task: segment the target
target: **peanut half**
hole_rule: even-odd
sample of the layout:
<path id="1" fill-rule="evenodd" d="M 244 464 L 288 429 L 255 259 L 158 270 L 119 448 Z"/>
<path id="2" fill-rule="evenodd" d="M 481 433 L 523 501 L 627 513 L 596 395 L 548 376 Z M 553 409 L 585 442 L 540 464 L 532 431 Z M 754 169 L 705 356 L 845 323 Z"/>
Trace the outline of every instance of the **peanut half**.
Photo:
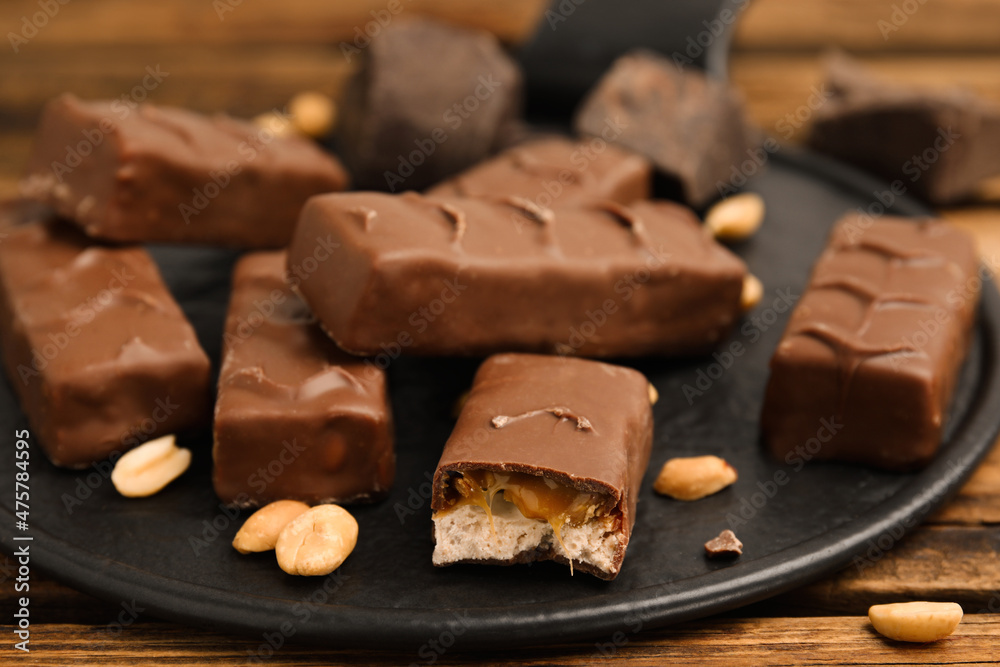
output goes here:
<path id="1" fill-rule="evenodd" d="M 242 554 L 267 551 L 274 549 L 281 530 L 294 519 L 309 509 L 308 505 L 302 502 L 293 500 L 279 500 L 263 507 L 250 516 L 237 533 L 232 543 L 233 547 Z"/>
<path id="2" fill-rule="evenodd" d="M 714 494 L 735 482 L 738 477 L 737 471 L 724 459 L 712 455 L 695 457 L 675 458 L 666 461 L 654 483 L 654 491 L 684 501 L 693 501 Z"/>
<path id="3" fill-rule="evenodd" d="M 919 601 L 915 602 L 874 605 L 869 610 L 869 618 L 876 631 L 893 640 L 912 642 L 932 642 L 952 634 L 963 618 L 963 610 L 958 603 L 942 603 Z"/>
<path id="4" fill-rule="evenodd" d="M 295 95 L 289 103 L 289 111 L 292 116 L 294 125 L 298 131 L 307 136 L 315 138 L 321 138 L 327 135 L 332 129 L 336 121 L 336 105 L 330 97 L 318 92 L 306 91 Z"/>
<path id="5" fill-rule="evenodd" d="M 763 297 L 763 286 L 760 280 L 753 275 L 748 273 L 744 279 L 741 297 L 741 307 L 744 312 L 748 312 L 757 306 Z"/>
<path id="6" fill-rule="evenodd" d="M 155 494 L 187 470 L 191 461 L 191 451 L 176 447 L 175 435 L 168 435 L 145 443 L 128 452 L 119 459 L 112 472 L 111 479 L 114 486 L 124 497 L 145 497 Z"/>
<path id="7" fill-rule="evenodd" d="M 760 227 L 765 214 L 764 200 L 757 193 L 747 192 L 730 197 L 716 204 L 709 209 L 705 218 L 706 228 L 718 239 L 728 241 L 737 241 L 745 239 L 754 234 Z"/>
<path id="8" fill-rule="evenodd" d="M 276 555 L 279 566 L 288 574 L 306 576 L 324 576 L 336 570 L 350 554 L 356 545 L 358 534 L 358 523 L 343 507 L 335 505 L 321 505 L 312 508 L 296 517 L 281 530 L 275 546 Z"/>

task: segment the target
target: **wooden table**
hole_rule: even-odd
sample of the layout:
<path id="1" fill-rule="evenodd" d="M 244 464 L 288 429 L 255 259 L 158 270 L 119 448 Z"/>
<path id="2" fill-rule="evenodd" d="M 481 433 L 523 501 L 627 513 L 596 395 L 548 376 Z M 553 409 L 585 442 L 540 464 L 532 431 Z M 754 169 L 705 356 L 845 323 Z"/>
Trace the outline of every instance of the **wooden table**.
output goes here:
<path id="1" fill-rule="evenodd" d="M 480 654 L 445 653 L 437 664 L 574 664 L 598 662 L 603 654 L 649 665 L 678 664 L 740 665 L 747 664 L 998 664 L 1000 657 L 1000 466 L 999 445 L 952 502 L 865 569 L 852 567 L 813 585 L 722 616 L 628 636 L 616 644 L 603 637 L 588 643 Z M 136 4 L 128 0 L 93 0 L 66 4 L 16 54 L 6 43 L 0 50 L 0 197 L 14 194 L 41 103 L 66 89 L 88 97 L 116 97 L 135 86 L 147 65 L 160 65 L 171 74 L 150 97 L 160 102 L 251 115 L 281 105 L 296 91 L 315 88 L 335 95 L 349 67 L 336 45 L 387 3 L 377 0 L 325 3 L 296 0 L 271 3 L 183 0 Z M 1000 99 L 1000 3 L 983 0 L 905 3 L 900 0 L 757 0 L 741 21 L 731 63 L 732 78 L 745 92 L 751 115 L 767 130 L 808 101 L 811 87 L 820 83 L 818 55 L 822 48 L 840 43 L 881 71 L 905 81 L 963 84 L 994 100 Z M 0 619 L 7 645 L 0 649 L 1 664 L 63 665 L 79 659 L 91 664 L 214 662 L 245 665 L 261 641 L 167 623 L 93 598 L 37 576 L 31 583 L 32 654 L 14 654 L 10 612 Z M 865 614 L 869 604 L 914 599 L 961 602 L 968 615 L 952 637 L 929 646 L 903 645 L 884 640 L 871 629 Z M 524 37 L 540 11 L 540 1 L 413 0 L 412 5 L 466 24 L 489 27 L 510 41 Z M 984 255 L 1000 257 L 1000 184 L 986 184 L 978 203 L 941 212 L 976 237 Z M 267 660 L 274 664 L 425 664 L 422 656 L 288 646 Z M 0 32 L 20 31 L 23 18 L 40 10 L 35 0 L 6 0 L 0 7 Z M 0 596 L 7 611 L 16 601 L 11 560 L 0 561 Z M 894 15 L 894 5 L 916 10 Z"/>

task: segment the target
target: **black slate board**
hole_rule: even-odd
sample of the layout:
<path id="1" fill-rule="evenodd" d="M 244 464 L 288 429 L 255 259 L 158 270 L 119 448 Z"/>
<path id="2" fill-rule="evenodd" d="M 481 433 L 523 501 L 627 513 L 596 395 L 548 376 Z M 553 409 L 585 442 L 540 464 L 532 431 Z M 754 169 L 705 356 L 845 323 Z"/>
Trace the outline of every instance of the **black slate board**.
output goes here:
<path id="1" fill-rule="evenodd" d="M 389 368 L 397 423 L 398 479 L 389 500 L 352 509 L 361 526 L 358 548 L 337 573 L 323 579 L 289 577 L 278 569 L 271 554 L 241 556 L 228 546 L 241 520 L 220 507 L 210 487 L 210 433 L 195 434 L 182 443 L 195 451 L 193 469 L 159 495 L 145 500 L 124 500 L 99 472 L 79 473 L 56 470 L 32 447 L 30 531 L 14 531 L 14 430 L 27 427 L 8 382 L 0 383 L 0 520 L 4 552 L 21 545 L 11 535 L 30 535 L 32 566 L 67 584 L 111 601 L 135 602 L 148 615 L 260 636 L 264 655 L 271 641 L 311 641 L 329 645 L 411 649 L 419 662 L 435 657 L 437 648 L 454 641 L 463 649 L 575 640 L 614 641 L 615 635 L 712 614 L 771 596 L 850 565 L 854 557 L 873 558 L 953 493 L 991 446 L 1000 424 L 1000 294 L 987 282 L 974 346 L 963 373 L 942 454 L 920 474 L 891 474 L 838 464 L 813 464 L 800 470 L 768 460 L 759 446 L 757 428 L 768 363 L 789 313 L 770 306 L 786 289 L 798 296 L 834 219 L 847 210 L 869 206 L 882 184 L 821 158 L 781 150 L 748 186 L 766 199 L 768 215 L 760 234 L 736 248 L 767 289 L 764 301 L 732 339 L 746 348 L 722 374 L 712 357 L 679 361 L 647 359 L 626 362 L 647 373 L 659 391 L 654 450 L 639 502 L 638 519 L 622 573 L 614 582 L 603 582 L 550 563 L 504 568 L 465 566 L 432 568 L 427 481 L 453 423 L 449 414 L 454 399 L 468 386 L 478 360 L 399 359 Z M 154 248 L 168 282 L 216 363 L 234 253 L 205 249 Z M 720 494 L 690 505 L 654 496 L 650 483 L 666 457 L 699 453 L 721 454 L 739 469 L 740 481 Z M 735 528 L 745 545 L 745 555 L 735 562 L 706 561 L 701 544 L 725 528 L 730 513 L 746 521 Z M 719 377 L 689 405 L 683 385 L 696 387 L 700 374 Z M 895 212 L 917 216 L 926 211 L 905 196 L 895 204 Z M 770 486 L 779 470 L 789 475 L 787 484 Z"/>

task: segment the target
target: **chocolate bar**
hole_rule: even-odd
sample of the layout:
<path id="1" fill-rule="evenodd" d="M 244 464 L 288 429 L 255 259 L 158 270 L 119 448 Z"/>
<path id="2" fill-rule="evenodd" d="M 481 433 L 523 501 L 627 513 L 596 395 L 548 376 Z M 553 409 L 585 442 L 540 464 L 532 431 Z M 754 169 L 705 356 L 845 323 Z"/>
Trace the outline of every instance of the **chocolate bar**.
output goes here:
<path id="1" fill-rule="evenodd" d="M 470 30 L 421 18 L 393 20 L 359 55 L 360 65 L 347 84 L 341 101 L 337 135 L 339 148 L 359 187 L 397 192 L 423 189 L 484 159 L 502 145 L 520 112 L 522 81 L 520 71 L 492 34 L 481 30 Z"/>
<path id="2" fill-rule="evenodd" d="M 728 184 L 734 169 L 745 160 L 753 144 L 744 115 L 742 102 L 737 93 L 723 82 L 710 79 L 697 70 L 682 70 L 668 59 L 650 52 L 639 50 L 620 57 L 584 100 L 577 112 L 574 125 L 578 133 L 598 137 L 648 157 L 660 171 L 678 182 L 685 200 L 693 206 L 701 206 L 720 195 Z"/>
<path id="3" fill-rule="evenodd" d="M 120 242 L 161 242 L 198 243 L 253 248 L 283 247 L 288 243 L 301 206 L 308 197 L 319 193 L 342 190 L 347 186 L 347 174 L 337 161 L 303 138 L 276 136 L 274 128 L 260 127 L 221 115 L 208 117 L 184 110 L 143 104 L 131 109 L 118 101 L 85 102 L 65 94 L 45 106 L 21 192 L 53 206 L 59 214 L 74 222 L 91 237 Z"/>
<path id="4" fill-rule="evenodd" d="M 962 89 L 952 88 L 933 90 L 909 87 L 880 79 L 846 56 L 838 55 L 827 59 L 827 87 L 832 95 L 816 112 L 807 143 L 816 150 L 851 163 L 898 184 L 896 189 L 915 193 L 932 203 L 943 204 L 969 198 L 984 178 L 1000 174 L 1000 107 Z"/>
<path id="5" fill-rule="evenodd" d="M 653 423 L 647 380 L 640 372 L 619 366 L 574 358 L 504 353 L 488 358 L 481 367 L 433 477 L 432 505 L 435 543 L 433 562 L 437 567 L 457 563 L 511 564 L 552 559 L 604 579 L 613 579 L 619 574 L 634 524 L 638 492 L 650 457 Z"/>
<path id="6" fill-rule="evenodd" d="M 561 138 L 550 138 L 520 144 L 438 185 L 426 193 L 431 196 L 476 197 L 518 196 L 543 207 L 560 206 L 605 200 L 627 204 L 650 197 L 651 166 L 645 158 L 621 150 L 602 141 L 573 141 Z"/>
<path id="7" fill-rule="evenodd" d="M 224 503 L 245 507 L 287 498 L 316 503 L 374 500 L 387 495 L 395 470 L 392 423 L 384 369 L 341 352 L 316 324 L 313 317 L 285 279 L 285 252 L 257 252 L 241 258 L 234 271 L 232 295 L 225 328 L 224 352 L 214 425 L 214 488 Z"/>
<path id="8" fill-rule="evenodd" d="M 8 228 L 0 245 L 0 315 L 4 363 L 10 382 L 19 396 L 33 432 L 49 459 L 57 466 L 80 468 L 121 453 L 147 439 L 197 427 L 207 422 L 210 414 L 209 360 L 197 341 L 195 333 L 165 286 L 152 258 L 143 248 L 95 246 L 77 230 L 60 221 L 44 220 Z"/>
<path id="9" fill-rule="evenodd" d="M 705 234 L 694 215 L 685 207 L 667 202 L 639 202 L 628 208 L 611 202 L 554 209 L 542 208 L 525 199 L 504 196 L 493 200 L 425 197 L 415 194 L 347 193 L 314 197 L 305 207 L 289 251 L 289 269 L 302 279 L 296 287 L 339 347 L 360 355 L 476 355 L 502 351 L 546 352 L 587 356 L 621 356 L 689 354 L 709 351 L 727 335 L 741 314 L 740 297 L 746 269 L 740 260 Z"/>
<path id="10" fill-rule="evenodd" d="M 892 470 L 911 470 L 927 464 L 937 451 L 961 365 L 968 349 L 979 294 L 978 261 L 972 241 L 965 233 L 940 221 L 885 217 L 875 221 L 852 213 L 838 222 L 772 359 L 762 418 L 763 437 L 774 456 L 798 467 L 810 459 L 849 461 Z"/>

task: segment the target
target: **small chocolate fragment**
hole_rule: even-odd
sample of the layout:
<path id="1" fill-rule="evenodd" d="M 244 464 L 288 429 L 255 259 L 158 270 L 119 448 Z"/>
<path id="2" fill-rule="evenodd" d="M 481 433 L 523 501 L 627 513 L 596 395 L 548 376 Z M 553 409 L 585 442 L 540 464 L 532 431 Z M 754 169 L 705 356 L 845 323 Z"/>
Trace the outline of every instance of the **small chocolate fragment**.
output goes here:
<path id="1" fill-rule="evenodd" d="M 915 193 L 932 203 L 941 204 L 963 200 L 972 195 L 983 179 L 1000 173 L 1000 107 L 962 89 L 952 88 L 933 90 L 905 86 L 880 79 L 846 56 L 838 55 L 827 60 L 827 85 L 833 95 L 816 112 L 807 143 L 816 150 L 851 163 L 891 181 L 897 181 L 902 190 Z"/>
<path id="2" fill-rule="evenodd" d="M 435 543 L 433 562 L 437 567 L 456 563 L 511 564 L 552 559 L 604 579 L 614 579 L 620 571 L 635 520 L 636 500 L 651 451 L 653 422 L 646 378 L 635 370 L 599 362 L 561 357 L 503 353 L 484 361 L 434 474 L 432 500 Z"/>
<path id="3" fill-rule="evenodd" d="M 224 349 L 214 427 L 214 487 L 222 502 L 245 507 L 286 499 L 315 503 L 375 500 L 384 497 L 392 483 L 395 467 L 391 415 L 384 371 L 374 365 L 341 352 L 321 330 L 310 313 L 285 279 L 285 252 L 262 252 L 244 256 L 234 270 L 232 297 L 226 322 Z"/>
<path id="4" fill-rule="evenodd" d="M 434 198 L 411 194 L 345 193 L 315 197 L 305 207 L 289 252 L 289 269 L 302 278 L 297 288 L 327 331 L 341 348 L 356 354 L 478 355 L 508 350 L 598 356 L 676 355 L 706 352 L 727 335 L 741 314 L 740 297 L 746 268 L 740 260 L 705 234 L 694 215 L 685 207 L 668 202 L 639 202 L 629 208 L 609 202 L 550 210 L 519 198 L 477 199 Z"/>
<path id="5" fill-rule="evenodd" d="M 362 188 L 394 191 L 423 189 L 484 159 L 506 141 L 507 128 L 519 115 L 522 83 L 519 69 L 491 33 L 443 24 L 429 19 L 413 18 L 389 23 L 361 55 L 361 65 L 348 84 L 339 108 L 338 144 L 357 184 Z"/>
<path id="6" fill-rule="evenodd" d="M 909 470 L 926 465 L 936 453 L 960 368 L 968 349 L 979 294 L 978 261 L 972 240 L 963 232 L 941 221 L 884 217 L 874 221 L 850 213 L 837 224 L 773 357 L 761 423 L 764 438 L 772 454 L 790 464 L 803 461 L 802 448 L 808 449 L 808 459 L 850 461 L 892 470 Z"/>
<path id="7" fill-rule="evenodd" d="M 746 152 L 753 144 L 744 116 L 742 102 L 737 93 L 723 82 L 710 79 L 697 70 L 681 70 L 670 60 L 651 52 L 638 50 L 620 57 L 589 94 L 577 112 L 573 127 L 581 134 L 599 137 L 648 157 L 657 168 L 680 184 L 685 200 L 693 206 L 702 206 L 718 196 L 728 183 L 736 166 L 746 158 Z"/>
<path id="8" fill-rule="evenodd" d="M 434 187 L 426 193 L 430 196 L 476 197 L 514 196 L 526 199 L 541 207 L 563 206 L 605 200 L 627 204 L 650 197 L 651 166 L 646 159 L 603 142 L 596 148 L 589 142 L 552 138 L 520 144 Z"/>
<path id="9" fill-rule="evenodd" d="M 165 286 L 154 262 L 145 250 L 135 247 L 107 247 L 93 244 L 76 229 L 60 221 L 40 220 L 8 228 L 0 245 L 0 328 L 6 371 L 43 451 L 56 466 L 82 468 L 152 438 L 200 426 L 210 418 L 209 360 L 197 342 L 194 331 Z"/>
<path id="10" fill-rule="evenodd" d="M 131 109 L 115 101 L 84 102 L 69 94 L 53 99 L 44 109 L 22 189 L 25 195 L 47 203 L 91 237 L 120 242 L 160 242 L 199 243 L 252 248 L 275 248 L 287 245 L 303 202 L 314 194 L 346 189 L 347 175 L 340 164 L 309 141 L 295 136 L 279 137 L 271 130 L 221 115 L 209 117 L 184 110 L 144 104 Z"/>
<path id="11" fill-rule="evenodd" d="M 732 530 L 726 529 L 721 532 L 717 537 L 703 544 L 708 558 L 722 557 L 734 557 L 742 555 L 742 542 L 737 538 Z"/>

